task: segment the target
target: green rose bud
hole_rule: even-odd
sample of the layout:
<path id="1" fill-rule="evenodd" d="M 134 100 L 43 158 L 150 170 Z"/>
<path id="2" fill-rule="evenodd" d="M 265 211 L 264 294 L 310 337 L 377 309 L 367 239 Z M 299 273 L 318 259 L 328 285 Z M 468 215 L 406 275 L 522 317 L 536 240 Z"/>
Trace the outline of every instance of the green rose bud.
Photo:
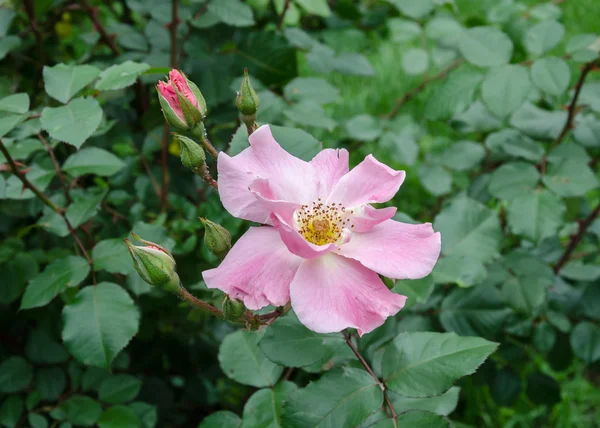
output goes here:
<path id="1" fill-rule="evenodd" d="M 221 259 L 223 259 L 231 248 L 231 237 L 229 232 L 224 228 L 218 224 L 206 219 L 200 218 L 205 227 L 205 237 L 204 239 L 207 246 L 211 252 Z"/>
<path id="2" fill-rule="evenodd" d="M 195 173 L 198 173 L 205 164 L 205 153 L 201 146 L 191 139 L 181 135 L 175 134 L 175 137 L 179 140 L 180 155 L 181 163 Z"/>
<path id="3" fill-rule="evenodd" d="M 237 321 L 241 319 L 244 315 L 246 308 L 243 302 L 236 299 L 232 299 L 227 295 L 223 298 L 222 307 L 223 314 L 225 318 L 231 321 Z"/>
<path id="4" fill-rule="evenodd" d="M 174 259 L 168 251 L 157 244 L 142 239 L 132 233 L 134 238 L 144 244 L 143 246 L 134 246 L 127 238 L 125 241 L 133 261 L 135 269 L 143 280 L 151 285 L 160 287 L 167 291 L 173 292 L 177 292 L 180 287 L 179 277 L 175 271 L 176 264 Z"/>
<path id="5" fill-rule="evenodd" d="M 257 94 L 251 85 L 249 77 L 247 67 L 244 70 L 244 76 L 238 93 L 236 99 L 236 105 L 240 112 L 244 115 L 249 115 L 247 116 L 255 115 L 260 104 L 260 100 Z"/>

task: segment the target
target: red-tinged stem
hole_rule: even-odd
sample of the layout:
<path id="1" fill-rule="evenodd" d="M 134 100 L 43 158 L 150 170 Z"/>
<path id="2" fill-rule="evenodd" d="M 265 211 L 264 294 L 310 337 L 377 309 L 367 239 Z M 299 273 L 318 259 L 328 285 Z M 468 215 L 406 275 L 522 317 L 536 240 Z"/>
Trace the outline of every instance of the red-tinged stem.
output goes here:
<path id="1" fill-rule="evenodd" d="M 571 238 L 567 247 L 560 259 L 554 267 L 554 273 L 558 274 L 559 272 L 569 260 L 573 252 L 579 243 L 583 238 L 586 231 L 600 213 L 600 202 L 594 209 L 584 220 L 579 221 L 579 228 L 577 233 L 571 236 Z"/>
<path id="2" fill-rule="evenodd" d="M 371 368 L 368 363 L 360 353 L 353 343 L 350 335 L 346 332 L 342 330 L 342 334 L 344 337 L 346 342 L 360 362 L 366 370 L 373 378 L 382 390 L 386 404 L 390 411 L 395 427 L 399 426 L 397 425 L 397 415 L 395 410 L 388 396 L 387 392 L 387 388 L 384 382 L 380 380 Z"/>

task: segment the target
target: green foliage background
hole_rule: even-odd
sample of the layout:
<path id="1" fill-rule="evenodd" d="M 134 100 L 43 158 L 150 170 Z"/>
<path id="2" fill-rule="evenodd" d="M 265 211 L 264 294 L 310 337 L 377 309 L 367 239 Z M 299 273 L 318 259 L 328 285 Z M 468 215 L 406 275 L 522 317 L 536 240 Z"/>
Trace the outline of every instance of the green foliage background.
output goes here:
<path id="1" fill-rule="evenodd" d="M 600 421 L 600 223 L 599 219 L 600 87 L 598 64 L 600 3 L 595 0 L 418 0 L 182 0 L 176 2 L 179 21 L 172 31 L 173 0 L 0 1 L 0 139 L 21 173 L 48 198 L 45 204 L 12 173 L 3 154 L 0 163 L 0 425 L 43 427 L 95 426 L 110 427 L 198 426 L 209 427 L 333 426 L 389 427 L 392 422 L 382 409 L 382 390 L 358 363 L 341 335 L 313 335 L 290 314 L 259 333 L 242 332 L 239 325 L 216 319 L 143 282 L 134 271 L 123 240 L 131 231 L 172 251 L 183 283 L 195 295 L 218 306 L 223 294 L 205 288 L 199 273 L 219 263 L 203 244 L 201 216 L 222 224 L 236 240 L 249 226 L 224 211 L 214 190 L 183 167 L 159 108 L 154 86 L 174 64 L 201 88 L 210 110 L 205 125 L 215 148 L 234 154 L 246 147 L 247 137 L 233 102 L 245 66 L 261 99 L 257 122 L 274 124 L 274 135 L 291 153 L 308 160 L 323 147 L 348 147 L 354 165 L 369 153 L 408 176 L 392 205 L 399 207 L 398 221 L 431 221 L 443 236 L 442 258 L 428 279 L 392 283 L 393 290 L 409 297 L 407 307 L 376 331 L 354 341 L 377 375 L 387 383 L 400 426 L 555 427 L 593 427 Z M 447 369 L 424 363 L 442 338 L 453 350 L 440 357 Z M 425 349 L 414 373 L 404 365 L 403 349 Z M 474 371 L 494 348 L 490 340 L 501 345 L 472 376 L 453 381 Z M 470 359 L 451 360 L 460 347 L 466 348 Z M 568 109 L 579 82 L 583 82 L 575 108 Z M 73 235 L 89 253 L 89 263 Z M 442 336 L 424 332 L 457 333 Z"/>

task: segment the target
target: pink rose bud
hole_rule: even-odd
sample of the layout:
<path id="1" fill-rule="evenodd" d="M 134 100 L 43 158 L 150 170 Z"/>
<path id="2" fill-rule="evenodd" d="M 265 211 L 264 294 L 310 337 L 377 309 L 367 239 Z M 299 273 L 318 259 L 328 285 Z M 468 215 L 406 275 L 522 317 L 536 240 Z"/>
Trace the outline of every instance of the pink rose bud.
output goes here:
<path id="1" fill-rule="evenodd" d="M 203 127 L 202 122 L 207 112 L 206 103 L 198 87 L 177 70 L 171 70 L 168 82 L 159 81 L 157 85 L 157 90 L 159 95 L 159 99 L 165 118 L 170 125 L 179 130 L 186 130 L 195 128 L 199 126 Z"/>

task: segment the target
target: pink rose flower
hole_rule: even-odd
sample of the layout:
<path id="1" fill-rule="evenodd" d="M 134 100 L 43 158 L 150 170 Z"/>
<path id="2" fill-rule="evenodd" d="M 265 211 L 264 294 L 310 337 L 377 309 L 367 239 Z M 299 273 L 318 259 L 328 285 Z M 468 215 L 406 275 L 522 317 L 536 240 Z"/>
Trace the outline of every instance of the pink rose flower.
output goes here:
<path id="1" fill-rule="evenodd" d="M 393 170 L 370 155 L 350 172 L 348 164 L 349 155 L 346 150 L 324 149 L 308 163 L 286 152 L 273 138 L 269 126 L 264 125 L 249 137 L 250 147 L 233 158 L 221 152 L 218 158 L 219 195 L 224 206 L 233 216 L 270 226 L 250 228 L 235 244 L 219 267 L 204 272 L 203 276 L 208 288 L 218 288 L 234 298 L 243 300 L 248 308 L 256 310 L 268 305 L 281 306 L 291 300 L 291 304 L 300 321 L 311 330 L 321 333 L 337 332 L 349 327 L 357 329 L 362 336 L 383 324 L 386 318 L 395 314 L 404 306 L 407 297 L 390 292 L 377 274 L 396 279 L 415 279 L 427 276 L 432 270 L 439 256 L 441 245 L 440 233 L 435 233 L 431 224 L 405 224 L 391 219 L 397 211 L 394 207 L 376 209 L 369 204 L 389 201 L 397 192 L 405 177 L 405 172 Z"/>

